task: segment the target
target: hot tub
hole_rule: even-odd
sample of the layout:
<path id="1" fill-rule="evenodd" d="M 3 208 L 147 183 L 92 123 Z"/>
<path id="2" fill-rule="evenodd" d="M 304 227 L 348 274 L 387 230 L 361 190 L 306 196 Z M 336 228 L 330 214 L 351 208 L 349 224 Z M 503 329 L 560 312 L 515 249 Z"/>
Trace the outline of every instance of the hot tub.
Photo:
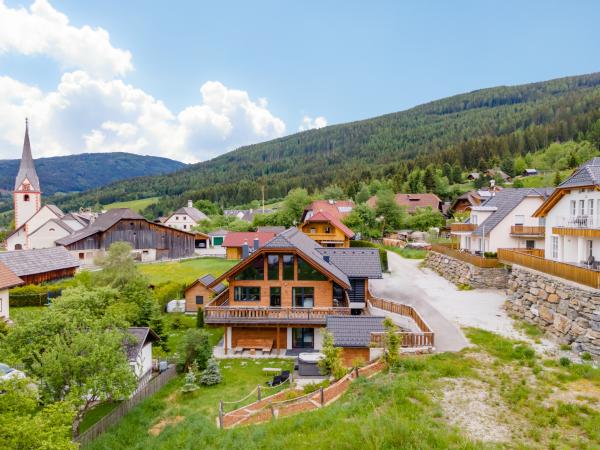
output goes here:
<path id="1" fill-rule="evenodd" d="M 320 369 L 317 362 L 325 356 L 320 353 L 300 353 L 298 356 L 298 372 L 300 376 L 322 376 Z"/>

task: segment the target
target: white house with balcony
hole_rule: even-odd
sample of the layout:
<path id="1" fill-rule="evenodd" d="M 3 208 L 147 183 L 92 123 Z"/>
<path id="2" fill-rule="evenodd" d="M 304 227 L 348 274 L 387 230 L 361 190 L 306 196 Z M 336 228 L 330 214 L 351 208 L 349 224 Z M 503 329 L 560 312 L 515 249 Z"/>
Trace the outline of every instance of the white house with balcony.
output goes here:
<path id="1" fill-rule="evenodd" d="M 482 254 L 486 252 L 496 252 L 500 248 L 513 248 L 544 249 L 544 244 L 545 227 L 543 218 L 533 217 L 534 213 L 552 193 L 553 188 L 508 188 L 496 192 L 488 199 L 479 206 L 472 206 L 469 220 L 465 223 L 451 224 L 451 233 L 460 238 L 460 249 L 471 253 Z"/>
<path id="2" fill-rule="evenodd" d="M 209 219 L 204 213 L 193 206 L 192 200 L 188 200 L 188 206 L 180 208 L 170 215 L 164 222 L 164 224 L 172 228 L 176 228 L 180 230 L 190 231 L 202 221 Z"/>
<path id="3" fill-rule="evenodd" d="M 535 213 L 535 217 L 545 220 L 546 233 L 545 258 L 552 260 L 595 269 L 600 268 L 598 261 L 600 257 L 600 158 L 596 157 L 582 165 L 566 180 L 558 186 L 554 192 Z"/>

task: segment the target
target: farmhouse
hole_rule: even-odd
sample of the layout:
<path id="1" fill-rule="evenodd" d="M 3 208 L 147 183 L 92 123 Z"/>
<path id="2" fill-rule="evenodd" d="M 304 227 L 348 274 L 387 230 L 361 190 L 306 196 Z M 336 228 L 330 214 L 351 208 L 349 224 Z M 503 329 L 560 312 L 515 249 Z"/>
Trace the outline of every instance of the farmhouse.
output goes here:
<path id="1" fill-rule="evenodd" d="M 242 259 L 247 257 L 250 253 L 255 251 L 276 235 L 274 232 L 228 232 L 223 241 L 222 246 L 226 248 L 226 258 L 232 260 Z"/>
<path id="2" fill-rule="evenodd" d="M 301 351 L 318 350 L 322 348 L 322 333 L 329 316 L 351 317 L 365 313 L 368 280 L 382 277 L 379 250 L 371 248 L 323 248 L 295 226 L 279 234 L 207 286 L 211 288 L 226 280 L 228 287 L 215 297 L 211 303 L 204 308 L 206 325 L 224 326 L 226 330 L 222 349 L 225 353 L 238 352 L 246 349 L 291 354 Z"/>
<path id="3" fill-rule="evenodd" d="M 86 227 L 64 238 L 60 239 L 55 243 L 66 247 L 83 265 L 91 265 L 97 256 L 105 253 L 113 242 L 123 241 L 132 245 L 134 258 L 140 261 L 150 261 L 188 257 L 194 254 L 195 239 L 194 234 L 185 231 L 148 221 L 142 216 L 127 208 L 117 208 L 106 212 L 98 216 L 96 220 Z"/>
<path id="4" fill-rule="evenodd" d="M 64 247 L 52 247 L 51 248 L 0 252 L 0 262 L 7 266 L 12 272 L 23 280 L 25 284 L 37 284 L 45 282 L 73 276 L 80 265 L 79 261 L 73 257 Z"/>
<path id="5" fill-rule="evenodd" d="M 216 279 L 213 275 L 207 274 L 195 281 L 185 289 L 184 293 L 185 301 L 185 312 L 196 312 L 198 308 L 202 309 L 215 295 L 218 295 L 224 291 L 227 287 L 222 283 L 220 283 L 211 288 L 207 287 Z"/>
<path id="6" fill-rule="evenodd" d="M 350 200 L 315 200 L 304 210 L 300 221 L 304 222 L 312 217 L 316 213 L 321 211 L 327 213 L 331 216 L 340 220 L 345 218 L 351 213 L 355 206 L 354 202 Z"/>
<path id="7" fill-rule="evenodd" d="M 350 247 L 350 240 L 354 237 L 355 233 L 345 225 L 336 217 L 325 211 L 318 211 L 307 219 L 301 226 L 301 230 L 310 237 L 324 247 Z"/>
<path id="8" fill-rule="evenodd" d="M 24 281 L 16 275 L 4 264 L 0 262 L 0 321 L 6 321 L 10 319 L 9 306 L 9 289 L 24 283 Z"/>
<path id="9" fill-rule="evenodd" d="M 429 207 L 433 210 L 442 212 L 443 208 L 443 203 L 439 197 L 432 193 L 415 194 L 397 193 L 395 199 L 398 206 L 406 208 L 407 212 L 410 214 L 415 214 L 419 208 L 425 208 Z M 373 196 L 367 201 L 367 205 L 372 208 L 375 208 L 377 203 L 377 196 Z"/>
<path id="10" fill-rule="evenodd" d="M 202 212 L 193 206 L 192 200 L 188 200 L 187 207 L 180 208 L 170 215 L 163 223 L 168 226 L 182 230 L 190 231 L 202 221 L 209 218 Z"/>

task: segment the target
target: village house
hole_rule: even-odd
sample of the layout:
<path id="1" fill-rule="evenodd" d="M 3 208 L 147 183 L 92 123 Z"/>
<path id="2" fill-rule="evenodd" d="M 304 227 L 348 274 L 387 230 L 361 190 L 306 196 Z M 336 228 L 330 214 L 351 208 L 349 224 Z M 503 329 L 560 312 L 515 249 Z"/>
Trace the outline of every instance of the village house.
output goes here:
<path id="1" fill-rule="evenodd" d="M 186 231 L 191 231 L 194 227 L 198 226 L 201 221 L 209 219 L 204 213 L 193 206 L 192 200 L 188 200 L 187 207 L 180 208 L 166 218 L 163 223 L 168 226 L 171 227 Z"/>
<path id="2" fill-rule="evenodd" d="M 10 319 L 9 304 L 9 289 L 24 283 L 24 281 L 15 274 L 4 264 L 0 262 L 0 321 L 7 321 Z"/>
<path id="3" fill-rule="evenodd" d="M 116 208 L 99 215 L 97 219 L 84 228 L 56 241 L 57 245 L 63 246 L 69 251 L 84 265 L 92 265 L 97 256 L 105 254 L 112 243 L 121 241 L 129 243 L 132 247 L 132 254 L 137 261 L 151 261 L 189 257 L 194 255 L 195 241 L 194 234 L 185 231 L 148 221 L 144 217 L 128 208 Z"/>
<path id="4" fill-rule="evenodd" d="M 341 220 L 348 216 L 351 213 L 355 206 L 354 202 L 350 200 L 317 200 L 312 202 L 309 206 L 305 208 L 301 218 L 301 222 L 305 222 L 318 212 L 324 212 L 337 219 Z"/>
<path id="5" fill-rule="evenodd" d="M 256 251 L 277 234 L 273 232 L 228 232 L 221 245 L 226 248 L 226 259 L 233 260 L 237 260 L 245 258 L 251 253 Z"/>
<path id="6" fill-rule="evenodd" d="M 430 208 L 434 211 L 443 212 L 443 203 L 439 197 L 432 193 L 415 194 L 397 193 L 395 196 L 396 203 L 401 207 L 405 208 L 409 214 L 415 214 L 419 208 Z M 372 208 L 375 208 L 377 203 L 377 196 L 373 196 L 367 200 L 367 205 Z"/>
<path id="7" fill-rule="evenodd" d="M 354 238 L 355 234 L 352 230 L 345 225 L 337 218 L 325 211 L 318 211 L 307 218 L 301 226 L 301 230 L 311 238 L 324 247 L 350 247 L 350 239 Z"/>
<path id="8" fill-rule="evenodd" d="M 80 265 L 79 261 L 72 256 L 64 247 L 51 247 L 42 249 L 23 250 L 0 252 L 0 262 L 6 266 L 16 275 L 23 280 L 25 284 L 36 284 L 74 276 L 76 271 Z"/>
<path id="9" fill-rule="evenodd" d="M 210 241 L 210 246 L 214 248 L 218 248 L 222 247 L 225 238 L 229 232 L 228 230 L 222 229 L 217 229 L 219 230 L 214 230 L 208 233 L 208 234 Z"/>
<path id="10" fill-rule="evenodd" d="M 228 286 L 204 309 L 206 325 L 226 327 L 222 350 L 226 354 L 235 354 L 247 350 L 276 355 L 293 355 L 303 351 L 314 351 L 322 348 L 323 331 L 327 325 L 328 318 L 332 316 L 354 317 L 366 313 L 368 285 L 368 280 L 382 277 L 379 253 L 376 248 L 323 248 L 295 226 L 279 234 L 214 281 L 207 287 L 212 288 L 225 280 Z"/>
<path id="11" fill-rule="evenodd" d="M 207 287 L 216 280 L 214 276 L 210 274 L 207 274 L 200 278 L 199 278 L 186 288 L 184 292 L 185 304 L 185 312 L 197 312 L 198 309 L 203 309 L 205 305 L 209 303 L 215 295 L 221 294 L 227 287 L 222 283 L 217 284 L 211 288 Z"/>
<path id="12" fill-rule="evenodd" d="M 131 327 L 126 330 L 128 335 L 124 346 L 131 369 L 134 373 L 138 382 L 138 388 L 144 386 L 150 379 L 152 375 L 153 362 L 153 343 L 160 340 L 159 336 L 152 330 L 147 327 Z"/>
<path id="13" fill-rule="evenodd" d="M 455 223 L 451 225 L 451 234 L 460 238 L 460 249 L 477 254 L 482 254 L 486 252 L 496 252 L 500 248 L 511 248 L 544 249 L 545 225 L 533 214 L 552 192 L 552 188 L 509 188 L 496 192 L 479 206 L 472 206 L 470 216 L 466 223 Z"/>
<path id="14" fill-rule="evenodd" d="M 492 192 L 488 190 L 471 190 L 456 198 L 452 203 L 450 207 L 450 212 L 454 214 L 455 213 L 462 213 L 470 211 L 472 207 L 481 205 L 485 201 L 491 197 Z"/>

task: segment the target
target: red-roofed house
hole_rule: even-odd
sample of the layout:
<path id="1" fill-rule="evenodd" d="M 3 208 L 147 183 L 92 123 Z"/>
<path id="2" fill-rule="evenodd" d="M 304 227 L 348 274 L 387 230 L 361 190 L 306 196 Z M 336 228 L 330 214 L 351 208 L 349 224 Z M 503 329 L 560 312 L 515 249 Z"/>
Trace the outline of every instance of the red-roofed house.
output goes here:
<path id="1" fill-rule="evenodd" d="M 443 203 L 438 196 L 432 193 L 415 194 L 397 193 L 395 197 L 397 204 L 401 207 L 405 207 L 409 214 L 414 214 L 418 208 L 424 208 L 429 207 L 435 211 L 436 210 L 442 212 L 442 207 Z M 376 208 L 377 196 L 373 196 L 367 201 L 367 205 L 372 208 Z"/>
<path id="2" fill-rule="evenodd" d="M 325 247 L 350 247 L 349 240 L 354 237 L 354 232 L 342 223 L 340 219 L 325 211 L 317 211 L 301 225 L 301 230 L 318 243 Z"/>
<path id="3" fill-rule="evenodd" d="M 232 260 L 237 260 L 245 258 L 249 253 L 254 251 L 261 247 L 275 236 L 276 232 L 229 232 L 225 237 L 222 246 L 226 248 L 226 258 Z M 248 248 L 248 254 L 244 254 L 244 248 L 245 244 Z"/>
<path id="4" fill-rule="evenodd" d="M 315 214 L 320 211 L 326 212 L 336 218 L 341 220 L 351 213 L 355 206 L 354 202 L 350 200 L 318 200 L 312 202 L 309 206 L 305 208 L 301 220 L 303 222 L 311 218 Z"/>
<path id="5" fill-rule="evenodd" d="M 24 283 L 24 281 L 20 278 L 5 265 L 0 262 L 0 321 L 9 319 L 9 289 L 16 286 Z"/>

